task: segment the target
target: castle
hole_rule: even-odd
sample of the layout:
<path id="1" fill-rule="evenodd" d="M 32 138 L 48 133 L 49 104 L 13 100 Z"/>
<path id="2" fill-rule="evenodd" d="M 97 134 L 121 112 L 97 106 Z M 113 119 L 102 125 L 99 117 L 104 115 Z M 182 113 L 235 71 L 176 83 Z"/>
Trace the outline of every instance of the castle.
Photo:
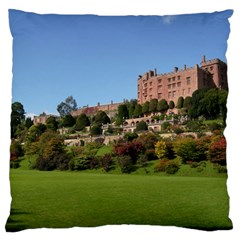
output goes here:
<path id="1" fill-rule="evenodd" d="M 218 59 L 208 60 L 203 55 L 201 63 L 201 67 L 197 64 L 193 67 L 188 68 L 184 64 L 184 68 L 179 70 L 177 67 L 174 67 L 173 71 L 169 73 L 165 73 L 157 74 L 156 69 L 153 71 L 151 70 L 143 75 L 139 75 L 138 82 L 138 103 L 141 104 L 152 99 L 157 99 L 159 100 L 164 99 L 168 101 L 173 101 L 176 106 L 177 101 L 180 96 L 184 97 L 191 96 L 194 91 L 203 88 L 209 88 L 216 87 L 220 89 L 228 89 L 227 74 L 227 64 L 222 61 Z"/>
<path id="2" fill-rule="evenodd" d="M 227 64 L 219 59 L 206 60 L 205 56 L 202 57 L 201 65 L 196 64 L 192 67 L 188 67 L 184 65 L 183 69 L 178 69 L 178 67 L 174 67 L 173 71 L 169 73 L 163 73 L 157 74 L 156 68 L 153 72 L 152 70 L 139 76 L 138 81 L 138 92 L 137 99 L 139 104 L 142 104 L 153 99 L 159 100 L 164 99 L 168 102 L 173 101 L 176 105 L 179 97 L 182 96 L 184 99 L 188 96 L 192 96 L 193 92 L 196 90 L 204 88 L 211 88 L 216 87 L 216 88 L 228 90 L 227 71 Z M 70 113 L 74 117 L 76 117 L 83 113 L 87 115 L 93 115 L 97 113 L 97 111 L 105 111 L 112 118 L 117 112 L 119 106 L 125 102 L 117 103 L 113 103 L 112 100 L 110 104 L 100 105 L 100 102 L 95 106 L 88 106 L 84 107 Z M 40 116 L 34 116 L 34 124 L 46 122 L 47 116 Z"/>

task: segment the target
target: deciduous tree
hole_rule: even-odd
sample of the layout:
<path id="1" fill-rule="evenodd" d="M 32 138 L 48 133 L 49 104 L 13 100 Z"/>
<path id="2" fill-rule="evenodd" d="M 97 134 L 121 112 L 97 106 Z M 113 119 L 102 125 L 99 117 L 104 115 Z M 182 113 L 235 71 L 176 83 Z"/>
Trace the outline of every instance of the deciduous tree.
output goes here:
<path id="1" fill-rule="evenodd" d="M 70 96 L 66 98 L 64 102 L 62 102 L 57 106 L 57 110 L 59 113 L 61 117 L 67 116 L 66 115 L 71 113 L 71 111 L 73 111 L 77 110 L 77 104 L 75 99 L 71 96 Z"/>
<path id="2" fill-rule="evenodd" d="M 19 102 L 15 102 L 13 103 L 12 104 L 11 121 L 11 138 L 12 138 L 16 137 L 16 133 L 17 127 L 19 124 L 23 123 L 23 122 L 25 118 L 25 111 L 23 105 Z"/>

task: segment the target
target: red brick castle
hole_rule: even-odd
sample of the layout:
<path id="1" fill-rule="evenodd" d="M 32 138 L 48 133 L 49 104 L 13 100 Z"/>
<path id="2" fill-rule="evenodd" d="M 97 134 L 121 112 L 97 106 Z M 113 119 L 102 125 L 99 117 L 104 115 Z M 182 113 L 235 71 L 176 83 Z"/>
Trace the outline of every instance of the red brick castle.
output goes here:
<path id="1" fill-rule="evenodd" d="M 159 100 L 164 99 L 168 101 L 168 102 L 172 100 L 176 104 L 179 97 L 181 96 L 183 97 L 192 96 L 192 94 L 195 90 L 208 87 L 216 87 L 220 89 L 228 89 L 227 74 L 227 64 L 222 61 L 218 59 L 208 60 L 203 55 L 200 67 L 197 63 L 194 67 L 187 68 L 185 64 L 184 68 L 179 70 L 176 66 L 173 71 L 169 73 L 165 73 L 157 74 L 156 69 L 153 72 L 152 70 L 146 73 L 138 78 L 138 102 L 141 104 L 154 98 Z"/>

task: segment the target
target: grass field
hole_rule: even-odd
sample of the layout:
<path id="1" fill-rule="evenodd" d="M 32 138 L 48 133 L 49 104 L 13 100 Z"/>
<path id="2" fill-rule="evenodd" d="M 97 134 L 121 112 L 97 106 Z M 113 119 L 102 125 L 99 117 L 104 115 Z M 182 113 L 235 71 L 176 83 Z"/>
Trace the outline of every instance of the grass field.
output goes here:
<path id="1" fill-rule="evenodd" d="M 76 226 L 86 226 L 90 227 L 111 224 L 134 224 L 157 225 L 170 225 L 208 230 L 223 229 L 231 229 L 232 225 L 228 217 L 228 196 L 226 190 L 226 177 L 208 177 L 160 176 L 156 174 L 144 175 L 140 173 L 127 175 L 123 174 L 112 174 L 81 172 L 62 172 L 58 171 L 48 172 L 44 172 L 33 170 L 27 170 L 24 165 L 19 169 L 12 169 L 10 175 L 11 182 L 12 200 L 11 216 L 9 218 L 6 227 L 7 231 L 17 231 L 25 229 L 46 227 L 47 228 L 64 228 Z"/>

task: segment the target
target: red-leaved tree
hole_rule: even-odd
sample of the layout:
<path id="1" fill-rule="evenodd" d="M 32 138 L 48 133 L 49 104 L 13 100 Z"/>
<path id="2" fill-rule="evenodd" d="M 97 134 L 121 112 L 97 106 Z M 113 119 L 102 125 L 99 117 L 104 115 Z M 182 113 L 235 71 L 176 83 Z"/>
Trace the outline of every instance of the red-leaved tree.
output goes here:
<path id="1" fill-rule="evenodd" d="M 134 141 L 135 142 L 130 142 L 120 143 L 116 145 L 115 144 L 114 150 L 115 154 L 119 156 L 129 156 L 131 158 L 132 164 L 135 164 L 139 155 L 144 151 L 144 147 L 143 146 L 140 142 Z"/>
<path id="2" fill-rule="evenodd" d="M 219 165 L 225 166 L 226 164 L 226 141 L 225 137 L 221 137 L 220 139 L 215 142 L 213 142 L 210 146 L 208 154 L 208 158 L 211 162 L 221 164 Z"/>

